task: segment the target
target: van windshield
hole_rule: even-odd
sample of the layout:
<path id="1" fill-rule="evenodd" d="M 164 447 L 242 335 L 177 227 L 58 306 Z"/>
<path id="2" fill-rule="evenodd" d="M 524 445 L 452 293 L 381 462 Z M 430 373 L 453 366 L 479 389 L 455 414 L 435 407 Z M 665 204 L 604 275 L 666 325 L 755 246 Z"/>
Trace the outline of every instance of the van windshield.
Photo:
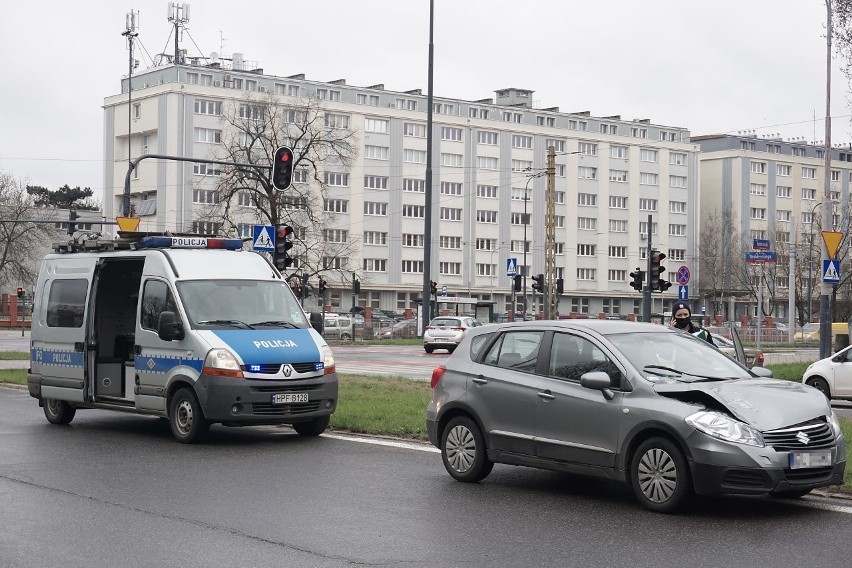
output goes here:
<path id="1" fill-rule="evenodd" d="M 192 327 L 197 329 L 274 328 L 306 328 L 310 326 L 305 315 L 286 283 L 281 281 L 229 280 L 202 280 L 177 282 L 178 291 Z"/>

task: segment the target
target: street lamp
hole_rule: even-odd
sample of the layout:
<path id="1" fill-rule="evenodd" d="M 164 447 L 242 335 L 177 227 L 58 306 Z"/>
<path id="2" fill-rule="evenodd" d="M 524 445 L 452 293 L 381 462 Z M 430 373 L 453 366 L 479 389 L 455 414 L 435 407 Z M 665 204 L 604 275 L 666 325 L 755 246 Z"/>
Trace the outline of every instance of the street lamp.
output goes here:
<path id="1" fill-rule="evenodd" d="M 530 175 L 527 180 L 524 193 L 524 220 L 523 259 L 523 265 L 524 269 L 523 276 L 523 292 L 524 314 L 524 319 L 525 321 L 528 306 L 527 303 L 527 252 L 528 249 L 527 236 L 528 216 L 527 209 L 529 186 L 530 182 L 534 179 L 546 175 L 546 170 L 535 174 Z"/>

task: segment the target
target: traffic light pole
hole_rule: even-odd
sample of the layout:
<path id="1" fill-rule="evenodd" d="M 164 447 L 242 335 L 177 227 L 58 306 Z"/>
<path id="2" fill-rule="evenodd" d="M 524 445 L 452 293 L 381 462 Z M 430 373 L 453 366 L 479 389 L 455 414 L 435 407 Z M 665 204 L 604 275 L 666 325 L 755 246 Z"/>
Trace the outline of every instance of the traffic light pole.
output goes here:
<path id="1" fill-rule="evenodd" d="M 651 307 L 652 295 L 651 282 L 652 276 L 651 272 L 652 256 L 652 215 L 648 214 L 647 233 L 647 281 L 643 293 L 642 322 L 651 322 Z"/>

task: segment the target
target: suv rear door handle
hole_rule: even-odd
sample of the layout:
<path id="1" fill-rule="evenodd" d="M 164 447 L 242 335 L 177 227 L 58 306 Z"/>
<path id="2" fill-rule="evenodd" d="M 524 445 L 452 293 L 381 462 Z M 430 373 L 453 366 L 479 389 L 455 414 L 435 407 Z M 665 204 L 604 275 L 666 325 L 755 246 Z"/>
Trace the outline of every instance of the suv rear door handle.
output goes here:
<path id="1" fill-rule="evenodd" d="M 487 384 L 488 381 L 481 375 L 477 377 L 472 379 L 474 383 L 482 385 L 483 384 Z"/>
<path id="2" fill-rule="evenodd" d="M 552 400 L 556 398 L 549 390 L 545 390 L 547 391 L 538 392 L 537 395 L 544 400 Z"/>

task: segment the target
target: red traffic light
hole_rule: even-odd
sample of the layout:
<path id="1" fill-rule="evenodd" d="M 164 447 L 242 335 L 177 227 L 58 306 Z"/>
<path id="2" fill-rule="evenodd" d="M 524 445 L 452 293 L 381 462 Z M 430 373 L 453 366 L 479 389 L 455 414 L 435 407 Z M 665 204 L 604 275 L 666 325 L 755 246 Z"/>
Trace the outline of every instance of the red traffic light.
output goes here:
<path id="1" fill-rule="evenodd" d="M 291 148 L 283 146 L 276 149 L 272 165 L 272 171 L 271 182 L 274 188 L 280 191 L 286 190 L 290 188 L 292 183 L 292 175 L 294 156 Z"/>
<path id="2" fill-rule="evenodd" d="M 281 239 L 285 239 L 291 235 L 294 231 L 293 227 L 288 225 L 287 226 L 279 225 L 276 229 L 276 234 L 277 238 Z"/>
<path id="3" fill-rule="evenodd" d="M 18 287 L 17 290 L 17 296 L 18 298 L 22 298 L 24 295 L 24 288 L 20 287 Z"/>

